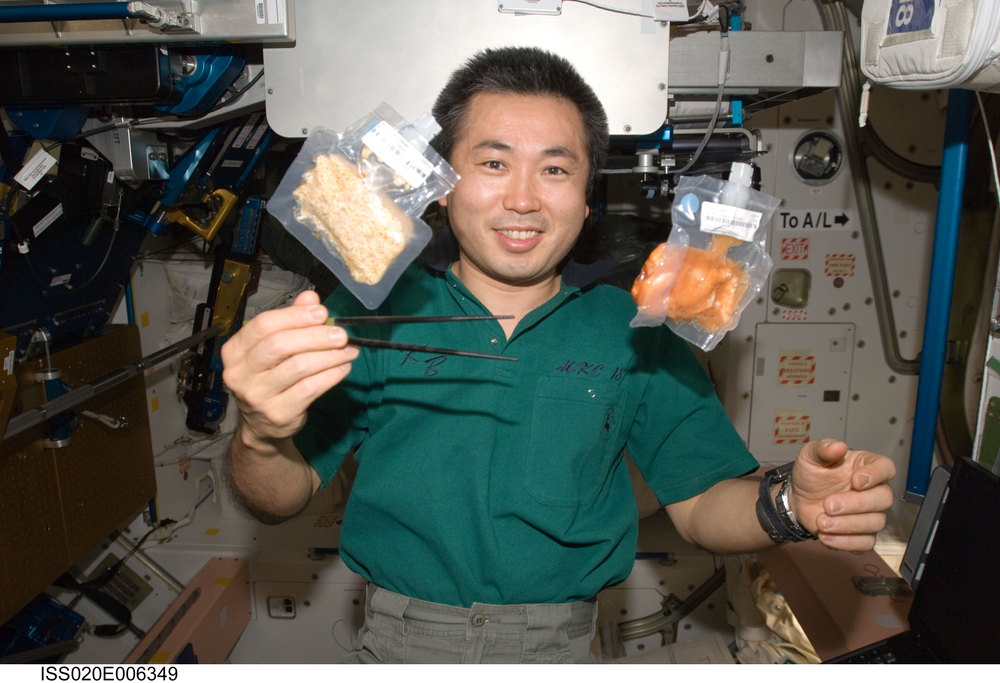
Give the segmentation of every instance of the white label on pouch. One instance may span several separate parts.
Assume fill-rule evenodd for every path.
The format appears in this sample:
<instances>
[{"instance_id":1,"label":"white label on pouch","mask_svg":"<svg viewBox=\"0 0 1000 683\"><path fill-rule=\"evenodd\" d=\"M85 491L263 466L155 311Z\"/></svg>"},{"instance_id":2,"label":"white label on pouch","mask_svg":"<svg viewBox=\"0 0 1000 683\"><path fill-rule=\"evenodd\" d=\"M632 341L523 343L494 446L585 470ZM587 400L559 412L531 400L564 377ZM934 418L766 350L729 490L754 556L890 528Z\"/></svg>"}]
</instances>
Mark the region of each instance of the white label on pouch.
<instances>
[{"instance_id":1,"label":"white label on pouch","mask_svg":"<svg viewBox=\"0 0 1000 683\"><path fill-rule=\"evenodd\" d=\"M762 217L761 213L721 204L710 202L703 202L701 212L701 230L705 232L732 236L744 241L751 241L759 226Z\"/></svg>"},{"instance_id":2,"label":"white label on pouch","mask_svg":"<svg viewBox=\"0 0 1000 683\"><path fill-rule=\"evenodd\" d=\"M414 188L422 186L433 171L433 165L407 141L387 122L381 121L363 136L362 141L385 163L404 178Z\"/></svg>"}]
</instances>

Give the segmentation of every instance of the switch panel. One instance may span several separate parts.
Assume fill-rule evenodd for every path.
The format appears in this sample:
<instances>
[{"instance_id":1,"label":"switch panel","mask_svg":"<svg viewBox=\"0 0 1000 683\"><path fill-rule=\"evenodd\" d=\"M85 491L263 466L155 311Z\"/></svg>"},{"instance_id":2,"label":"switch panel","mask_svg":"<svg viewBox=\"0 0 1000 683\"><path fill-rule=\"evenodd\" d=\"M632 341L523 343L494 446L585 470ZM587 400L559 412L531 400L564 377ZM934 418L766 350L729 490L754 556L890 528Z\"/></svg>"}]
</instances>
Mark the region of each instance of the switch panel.
<instances>
[{"instance_id":1,"label":"switch panel","mask_svg":"<svg viewBox=\"0 0 1000 683\"><path fill-rule=\"evenodd\" d=\"M294 598L286 596L269 596L267 600L269 617L279 619L293 619L296 615L295 602Z\"/></svg>"}]
</instances>

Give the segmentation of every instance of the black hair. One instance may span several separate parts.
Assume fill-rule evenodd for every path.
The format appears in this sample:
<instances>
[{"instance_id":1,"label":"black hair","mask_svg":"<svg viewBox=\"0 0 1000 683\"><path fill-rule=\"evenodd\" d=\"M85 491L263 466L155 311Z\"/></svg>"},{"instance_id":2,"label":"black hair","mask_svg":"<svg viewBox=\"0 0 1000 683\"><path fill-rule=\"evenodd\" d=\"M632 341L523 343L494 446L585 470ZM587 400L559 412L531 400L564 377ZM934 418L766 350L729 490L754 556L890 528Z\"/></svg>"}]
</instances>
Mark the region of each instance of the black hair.
<instances>
[{"instance_id":1,"label":"black hair","mask_svg":"<svg viewBox=\"0 0 1000 683\"><path fill-rule=\"evenodd\" d=\"M462 132L472 95L480 93L509 94L529 96L549 96L568 99L576 106L582 118L588 151L589 169L587 188L589 194L606 159L609 141L607 117L603 107L594 92L567 60L539 48L523 47L507 47L496 49L487 49L475 55L453 74L439 95L432 109L433 116L443 128L433 141L433 147L449 161L455 144Z\"/></svg>"}]
</instances>

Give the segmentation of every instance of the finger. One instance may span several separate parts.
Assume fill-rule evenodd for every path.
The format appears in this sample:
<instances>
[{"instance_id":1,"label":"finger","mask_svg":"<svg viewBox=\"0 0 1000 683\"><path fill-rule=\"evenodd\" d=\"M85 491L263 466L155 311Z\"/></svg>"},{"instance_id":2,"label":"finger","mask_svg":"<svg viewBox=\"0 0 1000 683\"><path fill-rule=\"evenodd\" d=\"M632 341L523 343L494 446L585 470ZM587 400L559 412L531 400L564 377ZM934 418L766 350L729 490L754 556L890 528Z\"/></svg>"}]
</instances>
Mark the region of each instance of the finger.
<instances>
[{"instance_id":1,"label":"finger","mask_svg":"<svg viewBox=\"0 0 1000 683\"><path fill-rule=\"evenodd\" d=\"M359 353L356 347L309 352L293 355L288 358L269 371L258 377L258 384L272 387L270 393L277 394L284 392L310 377L341 365L348 364L357 358Z\"/></svg>"},{"instance_id":2,"label":"finger","mask_svg":"<svg viewBox=\"0 0 1000 683\"><path fill-rule=\"evenodd\" d=\"M891 507L894 495L891 488L886 483L865 491L852 491L832 494L823 500L823 511L830 516L838 516L860 514L872 512L881 512Z\"/></svg>"},{"instance_id":3,"label":"finger","mask_svg":"<svg viewBox=\"0 0 1000 683\"><path fill-rule=\"evenodd\" d=\"M304 328L296 328L278 331L262 339L255 345L248 349L242 360L245 365L245 372L253 374L261 373L276 367L287 360L302 354L318 351L330 351L344 348L347 342L347 332L342 328L323 325Z\"/></svg>"},{"instance_id":4,"label":"finger","mask_svg":"<svg viewBox=\"0 0 1000 683\"><path fill-rule=\"evenodd\" d=\"M223 379L244 402L250 405L262 405L292 388L297 384L310 377L351 362L357 358L359 354L357 347L311 351L295 354L286 358L272 367L256 371L247 370L249 363L238 369L225 369ZM225 372L231 372L231 376L227 376Z\"/></svg>"},{"instance_id":5,"label":"finger","mask_svg":"<svg viewBox=\"0 0 1000 683\"><path fill-rule=\"evenodd\" d=\"M819 515L817 519L819 534L840 535L875 534L885 528L886 518L885 513L879 512L830 517L824 514Z\"/></svg>"},{"instance_id":6,"label":"finger","mask_svg":"<svg viewBox=\"0 0 1000 683\"><path fill-rule=\"evenodd\" d=\"M821 533L818 537L821 542L828 547L840 550L851 551L855 552L872 550L875 546L876 538L875 534L841 535Z\"/></svg>"},{"instance_id":7,"label":"finger","mask_svg":"<svg viewBox=\"0 0 1000 683\"><path fill-rule=\"evenodd\" d=\"M320 326L326 322L328 315L326 308L317 304L294 305L261 313L253 318L238 331L222 348L229 347L229 356L241 356L268 337L282 331ZM307 292L303 292L296 300L308 300L312 297L303 297Z\"/></svg>"},{"instance_id":8,"label":"finger","mask_svg":"<svg viewBox=\"0 0 1000 683\"><path fill-rule=\"evenodd\" d=\"M892 479L896 473L895 465L891 459L875 453L861 452L856 457L856 470L852 477L851 484L854 489L859 491L868 489L885 483Z\"/></svg>"},{"instance_id":9,"label":"finger","mask_svg":"<svg viewBox=\"0 0 1000 683\"><path fill-rule=\"evenodd\" d=\"M241 417L253 414L256 419L246 421L259 435L280 436L291 435L298 431L305 422L307 409L317 398L347 377L351 369L351 363L343 363L307 377L296 383L283 392L272 396L270 400L254 404L245 412L241 409Z\"/></svg>"},{"instance_id":10,"label":"finger","mask_svg":"<svg viewBox=\"0 0 1000 683\"><path fill-rule=\"evenodd\" d=\"M832 439L823 439L823 440L807 443L800 452L799 459L816 466L825 467L833 466L842 461L849 451L846 443Z\"/></svg>"},{"instance_id":11,"label":"finger","mask_svg":"<svg viewBox=\"0 0 1000 683\"><path fill-rule=\"evenodd\" d=\"M338 384L349 375L352 365L348 362L327 369L323 371L304 378L279 395L275 399L279 404L288 406L297 414L302 412L318 398ZM292 406L299 406L296 412Z\"/></svg>"},{"instance_id":12,"label":"finger","mask_svg":"<svg viewBox=\"0 0 1000 683\"><path fill-rule=\"evenodd\" d=\"M318 293L312 290L306 289L298 294L292 305L297 306L308 306L322 303L318 294Z\"/></svg>"}]
</instances>

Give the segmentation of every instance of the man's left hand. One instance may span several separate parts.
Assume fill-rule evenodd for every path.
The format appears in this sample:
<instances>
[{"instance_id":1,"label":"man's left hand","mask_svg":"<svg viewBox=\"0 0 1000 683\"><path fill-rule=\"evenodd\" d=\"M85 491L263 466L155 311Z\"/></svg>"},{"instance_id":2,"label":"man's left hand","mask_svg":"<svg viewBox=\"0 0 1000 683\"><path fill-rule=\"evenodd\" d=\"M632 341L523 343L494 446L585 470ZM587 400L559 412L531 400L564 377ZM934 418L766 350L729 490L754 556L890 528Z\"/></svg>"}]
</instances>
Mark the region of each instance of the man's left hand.
<instances>
[{"instance_id":1,"label":"man's left hand","mask_svg":"<svg viewBox=\"0 0 1000 683\"><path fill-rule=\"evenodd\" d=\"M845 443L833 439L808 443L800 452L793 468L790 503L799 522L829 547L845 550L870 550L875 546L875 534L884 528L886 519L885 512L892 504L894 493L887 483L895 474L895 464L887 457L870 452L850 450Z\"/></svg>"}]
</instances>

